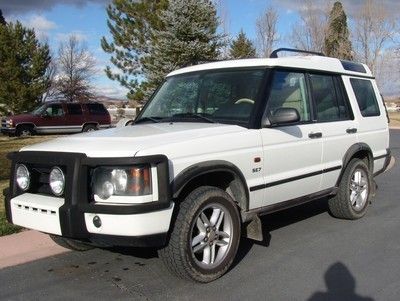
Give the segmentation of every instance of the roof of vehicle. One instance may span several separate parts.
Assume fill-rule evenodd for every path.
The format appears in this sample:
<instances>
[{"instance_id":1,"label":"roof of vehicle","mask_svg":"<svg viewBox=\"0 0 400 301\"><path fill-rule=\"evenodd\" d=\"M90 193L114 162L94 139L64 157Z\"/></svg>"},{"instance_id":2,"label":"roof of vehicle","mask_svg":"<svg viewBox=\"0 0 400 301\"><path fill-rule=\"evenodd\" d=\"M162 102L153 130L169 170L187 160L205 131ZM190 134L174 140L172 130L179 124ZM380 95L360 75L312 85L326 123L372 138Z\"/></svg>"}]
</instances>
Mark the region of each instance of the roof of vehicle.
<instances>
[{"instance_id":1,"label":"roof of vehicle","mask_svg":"<svg viewBox=\"0 0 400 301\"><path fill-rule=\"evenodd\" d=\"M167 77L192 72L217 69L255 67L287 67L310 70L331 72L336 73L366 77L374 77L367 65L349 61L340 60L336 58L321 56L303 56L294 56L274 58L260 58L250 59L228 60L202 64L191 66L176 70L168 74Z\"/></svg>"}]
</instances>

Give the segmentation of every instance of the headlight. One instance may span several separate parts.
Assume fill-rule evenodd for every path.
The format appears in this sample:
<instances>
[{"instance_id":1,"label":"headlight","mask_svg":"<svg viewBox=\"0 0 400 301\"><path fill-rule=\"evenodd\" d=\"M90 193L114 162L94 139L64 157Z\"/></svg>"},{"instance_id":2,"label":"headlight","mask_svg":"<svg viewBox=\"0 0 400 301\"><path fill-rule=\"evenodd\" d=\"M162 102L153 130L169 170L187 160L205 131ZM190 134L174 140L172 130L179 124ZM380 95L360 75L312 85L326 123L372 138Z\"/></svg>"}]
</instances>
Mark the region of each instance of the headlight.
<instances>
[{"instance_id":1,"label":"headlight","mask_svg":"<svg viewBox=\"0 0 400 301\"><path fill-rule=\"evenodd\" d=\"M93 170L92 177L92 193L105 201L107 199L113 195L120 196L138 196L147 195L152 193L151 180L151 173L149 165L143 165L139 166L119 167L98 167Z\"/></svg>"},{"instance_id":2,"label":"headlight","mask_svg":"<svg viewBox=\"0 0 400 301\"><path fill-rule=\"evenodd\" d=\"M64 174L60 168L58 167L54 167L51 171L49 177L49 184L52 191L56 196L60 196L63 194L65 185L65 179Z\"/></svg>"},{"instance_id":3,"label":"headlight","mask_svg":"<svg viewBox=\"0 0 400 301\"><path fill-rule=\"evenodd\" d=\"M30 185L30 174L27 168L24 164L20 164L17 166L16 173L16 181L19 188L24 191L28 190L28 189Z\"/></svg>"},{"instance_id":4,"label":"headlight","mask_svg":"<svg viewBox=\"0 0 400 301\"><path fill-rule=\"evenodd\" d=\"M12 119L6 119L6 127L11 128L13 126L13 122Z\"/></svg>"}]
</instances>

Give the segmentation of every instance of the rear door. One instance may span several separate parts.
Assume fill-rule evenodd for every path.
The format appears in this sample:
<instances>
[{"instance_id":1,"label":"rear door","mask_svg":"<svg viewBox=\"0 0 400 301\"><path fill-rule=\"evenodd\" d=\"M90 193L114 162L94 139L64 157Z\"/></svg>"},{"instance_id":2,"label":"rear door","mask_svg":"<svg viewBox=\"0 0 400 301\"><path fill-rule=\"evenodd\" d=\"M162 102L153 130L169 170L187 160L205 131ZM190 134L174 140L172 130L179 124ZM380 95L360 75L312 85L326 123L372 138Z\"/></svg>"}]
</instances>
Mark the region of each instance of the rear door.
<instances>
[{"instance_id":1,"label":"rear door","mask_svg":"<svg viewBox=\"0 0 400 301\"><path fill-rule=\"evenodd\" d=\"M254 204L254 207L260 207L297 198L319 192L323 167L321 162L322 152L322 140L319 125L313 122L313 112L305 73L285 70L274 71L266 112L267 117L272 115L278 109L284 107L296 108L301 118L299 123L281 126L262 128L261 133L263 144L265 185L258 187L264 189L264 200Z\"/></svg>"},{"instance_id":2,"label":"rear door","mask_svg":"<svg viewBox=\"0 0 400 301\"><path fill-rule=\"evenodd\" d=\"M310 73L309 78L311 93L314 102L315 112L315 116L321 130L323 145L323 154L322 161L324 164L324 172L322 177L321 188L322 190L331 188L335 186L342 168L343 159L347 151L350 147L358 142L357 132L359 128L359 124L355 119L347 96L346 95L341 77L337 75L318 73Z\"/></svg>"},{"instance_id":3,"label":"rear door","mask_svg":"<svg viewBox=\"0 0 400 301\"><path fill-rule=\"evenodd\" d=\"M70 132L80 132L84 123L84 117L82 107L83 106L79 103L69 103L65 106L67 107L67 111L66 124L68 128L66 129Z\"/></svg>"}]
</instances>

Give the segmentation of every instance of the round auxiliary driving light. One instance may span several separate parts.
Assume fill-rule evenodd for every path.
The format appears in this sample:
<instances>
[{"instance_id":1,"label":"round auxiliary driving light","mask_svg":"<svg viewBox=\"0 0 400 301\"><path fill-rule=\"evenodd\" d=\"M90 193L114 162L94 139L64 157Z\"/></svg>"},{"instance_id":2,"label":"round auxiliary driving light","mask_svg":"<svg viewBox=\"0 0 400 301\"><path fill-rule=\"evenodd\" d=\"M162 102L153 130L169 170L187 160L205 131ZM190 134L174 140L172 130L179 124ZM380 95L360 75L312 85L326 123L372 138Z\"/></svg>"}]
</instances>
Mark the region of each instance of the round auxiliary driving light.
<instances>
[{"instance_id":1,"label":"round auxiliary driving light","mask_svg":"<svg viewBox=\"0 0 400 301\"><path fill-rule=\"evenodd\" d=\"M16 181L19 188L24 191L28 190L30 183L30 174L27 168L24 164L19 164L16 170Z\"/></svg>"},{"instance_id":2,"label":"round auxiliary driving light","mask_svg":"<svg viewBox=\"0 0 400 301\"><path fill-rule=\"evenodd\" d=\"M62 170L58 167L54 167L51 171L49 177L49 184L52 191L56 196L60 196L63 194L65 185L65 178Z\"/></svg>"}]
</instances>

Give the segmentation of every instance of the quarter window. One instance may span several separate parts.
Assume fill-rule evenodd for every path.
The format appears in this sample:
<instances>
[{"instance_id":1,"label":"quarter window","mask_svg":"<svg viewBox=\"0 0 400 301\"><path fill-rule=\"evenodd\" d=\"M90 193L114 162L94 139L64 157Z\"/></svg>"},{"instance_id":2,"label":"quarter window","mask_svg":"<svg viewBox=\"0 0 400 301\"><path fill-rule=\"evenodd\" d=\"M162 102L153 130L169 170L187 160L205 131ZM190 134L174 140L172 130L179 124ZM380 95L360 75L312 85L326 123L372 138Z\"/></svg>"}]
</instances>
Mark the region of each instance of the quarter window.
<instances>
[{"instance_id":1,"label":"quarter window","mask_svg":"<svg viewBox=\"0 0 400 301\"><path fill-rule=\"evenodd\" d=\"M107 115L108 113L108 112L104 106L102 104L98 103L92 103L87 105L89 110L90 114L97 115Z\"/></svg>"},{"instance_id":2,"label":"quarter window","mask_svg":"<svg viewBox=\"0 0 400 301\"><path fill-rule=\"evenodd\" d=\"M358 105L360 109L362 116L367 117L375 116L379 116L380 113L375 93L374 89L370 80L367 80L355 78L351 78L350 81L357 100Z\"/></svg>"},{"instance_id":3,"label":"quarter window","mask_svg":"<svg viewBox=\"0 0 400 301\"><path fill-rule=\"evenodd\" d=\"M274 73L267 109L267 116L272 116L279 108L295 108L299 113L301 122L311 121L310 107L305 78L305 74L300 73L281 71L277 71Z\"/></svg>"},{"instance_id":4,"label":"quarter window","mask_svg":"<svg viewBox=\"0 0 400 301\"><path fill-rule=\"evenodd\" d=\"M310 79L313 99L316 107L317 119L319 121L325 122L326 121L336 121L349 119L349 112L345 102L342 96L335 87L337 82L336 78L330 75L324 75L310 74Z\"/></svg>"}]
</instances>

